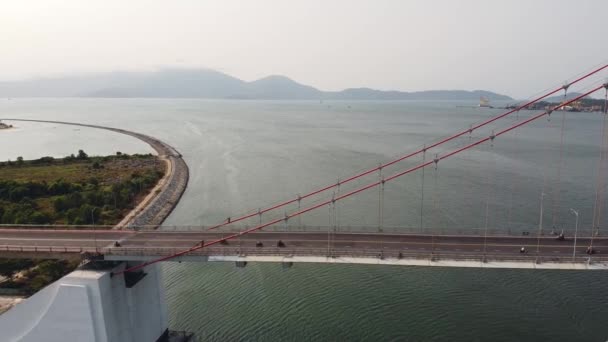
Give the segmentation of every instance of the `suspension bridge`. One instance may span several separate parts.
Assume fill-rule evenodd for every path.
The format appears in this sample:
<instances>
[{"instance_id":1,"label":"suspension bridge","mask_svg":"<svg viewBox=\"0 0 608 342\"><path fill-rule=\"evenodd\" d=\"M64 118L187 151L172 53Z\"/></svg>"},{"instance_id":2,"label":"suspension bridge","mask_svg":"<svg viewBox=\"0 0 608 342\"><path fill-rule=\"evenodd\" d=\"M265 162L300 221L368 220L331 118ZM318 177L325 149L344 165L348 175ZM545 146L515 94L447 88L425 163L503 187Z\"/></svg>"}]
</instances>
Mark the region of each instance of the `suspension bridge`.
<instances>
[{"instance_id":1,"label":"suspension bridge","mask_svg":"<svg viewBox=\"0 0 608 342\"><path fill-rule=\"evenodd\" d=\"M608 270L608 237L604 231L606 181L608 174L608 81L592 81L608 68L607 63L575 77L572 81L548 90L519 105L375 166L272 205L257 207L239 215L232 215L214 226L163 227L157 219L149 225L99 226L0 226L0 257L19 258L81 258L88 262L80 269L50 285L0 317L0 328L9 340L51 340L140 341L165 340L169 336L167 312L158 263L169 261L180 262L230 261L243 268L249 262L277 262L289 267L298 262L459 267L600 270ZM548 123L557 113L561 113L557 131L559 138L552 146L556 154L552 166L541 157L538 162L544 171L539 195L538 220L517 225L513 223L515 194L526 191L524 182L511 181L507 225L499 227L496 223L494 205L498 197L496 162L472 163L466 156L484 145L491 152L507 135L515 136L526 127L545 119ZM575 102L604 90L604 106L599 126L600 133L595 165L583 165L594 190L582 198L592 204L590 222L578 224L582 209L565 206L563 198L564 157L567 142L565 109ZM483 185L481 191L457 195L454 200L465 202L470 199L482 220L481 226L448 224L438 224L441 202L450 200L443 197L438 187L439 169L445 177L451 170L443 166L464 156L466 167L486 170L477 181ZM386 207L393 200L386 195L392 186L413 173L422 179L416 197L420 200L418 208L420 221L418 225L388 225ZM352 226L339 220L353 199L376 193L376 200L367 203L377 208L377 223L372 226ZM527 110L531 106L563 92L563 101L542 111ZM304 218L323 212L330 218L327 225L304 224ZM535 140L520 144L518 148L523 153L530 149ZM579 95L568 98L567 92L576 86ZM178 199L186 183L182 181L175 192ZM172 149L167 154L179 160L182 155ZM551 212L551 222L542 223L547 211ZM425 176L434 186L425 188ZM565 225L564 212L572 219ZM158 144L159 140L144 135L149 140ZM551 204L545 208L545 197Z\"/></svg>"},{"instance_id":2,"label":"suspension bridge","mask_svg":"<svg viewBox=\"0 0 608 342\"><path fill-rule=\"evenodd\" d=\"M552 199L553 227L551 231L543 228L543 202L547 185L543 183L538 229L505 230L490 226L489 193L485 202L485 222L482 228L457 229L449 227L442 229L424 227L420 214L420 228L384 226L385 188L398 179L410 174L419 173L423 180L420 191L421 213L424 209L424 185L425 169L432 169L436 184L439 166L482 145L492 146L502 137L543 118L549 119L569 105L603 89L608 100L608 82L589 85L576 97L566 98L568 90L605 70L608 65L602 65L505 112L489 118L386 162L284 201L229 218L218 224L207 227L161 227L158 231L150 232L147 226L129 226L122 230L105 231L110 227L85 227L79 230L69 230L75 227L5 227L0 233L0 253L14 257L36 255L62 257L75 253L111 260L133 261L132 265L116 274L138 271L157 262L190 260L281 261L363 262L406 264L423 259L437 265L446 260L463 260L474 265L495 265L489 261L506 262L512 265L532 264L536 267L580 268L581 264L594 269L606 267L608 252L605 248L606 240L600 233L608 166L608 138L605 105L603 111L602 130L591 227L578 227L578 211L569 209L576 217L576 225L555 230L558 213L564 209L560 205L560 180L563 161L565 115L562 114L559 147L559 161ZM369 191L378 191L378 227L341 227L338 222L337 204ZM301 225L301 216L329 208L330 224L323 227ZM542 111L527 111L527 115L522 114L528 107L562 92L565 97L561 103ZM402 163L412 159L421 155L421 161L399 170ZM433 200L435 207L440 199L436 189ZM493 180L488 176L487 183L491 189Z\"/></svg>"},{"instance_id":3,"label":"suspension bridge","mask_svg":"<svg viewBox=\"0 0 608 342\"><path fill-rule=\"evenodd\" d=\"M379 233L365 232L368 227L349 227L347 231L333 231L333 227L310 226L296 230L285 231L282 227L270 227L266 230L243 235L237 239L223 242L211 247L202 248L173 258L178 252L190 248L196 241L199 245L229 237L230 233L223 233L168 227L161 231L78 230L8 229L0 231L1 256L11 258L20 257L49 259L54 258L59 259L102 256L104 260L138 262L148 262L167 257L174 261L232 261L243 267L248 262L278 262L290 266L295 262L338 263L480 267L587 269L607 269L608 258L599 252L608 249L608 238L581 236L575 241L573 232L561 239L560 235L554 236L506 235L502 232L487 231L485 235L473 230L444 232L408 233L406 228L393 227L390 231ZM590 255L587 248L594 246L594 254Z\"/></svg>"}]
</instances>

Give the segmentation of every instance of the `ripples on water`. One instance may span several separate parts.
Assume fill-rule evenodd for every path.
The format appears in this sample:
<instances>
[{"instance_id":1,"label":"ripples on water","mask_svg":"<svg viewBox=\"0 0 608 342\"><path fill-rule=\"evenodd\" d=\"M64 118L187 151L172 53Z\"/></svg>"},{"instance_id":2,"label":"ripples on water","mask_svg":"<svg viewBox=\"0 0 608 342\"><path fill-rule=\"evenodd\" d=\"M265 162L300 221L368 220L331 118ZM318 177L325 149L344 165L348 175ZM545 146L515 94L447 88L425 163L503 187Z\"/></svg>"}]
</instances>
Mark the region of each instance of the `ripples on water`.
<instances>
[{"instance_id":1,"label":"ripples on water","mask_svg":"<svg viewBox=\"0 0 608 342\"><path fill-rule=\"evenodd\" d=\"M608 337L608 274L604 272L504 270L347 265L296 264L288 270L277 264L249 264L244 270L231 263L165 263L164 268L172 329L196 331L204 340L226 341L245 340L269 341L310 340L351 341L606 341ZM185 100L16 99L0 102L2 116L76 121L117 126L153 135L177 147L183 153L191 171L190 187L166 224L175 225L215 224L230 215L290 197L351 174L477 122L500 111L459 108L453 103L387 102L332 103L331 107L313 102L217 101ZM582 228L590 226L600 127L598 114L568 114L561 185L561 210L552 211L559 149L559 122L542 120L509 136L497 139L493 147L485 146L441 164L436 182L431 168L427 171L424 185L419 174L408 176L386 187L385 224L415 228L420 224L420 189L424 186L423 225L449 229L483 227L485 202L489 199L490 227L530 230L537 226L540 191L547 191L545 221L548 228L555 222L558 228L571 229L573 221L566 208L580 209ZM46 155L63 156L82 148L91 154L150 152L149 148L133 139L104 132L32 125L6 134L0 131L0 160ZM377 225L377 191L337 205L340 225ZM328 224L328 211L301 218L307 225ZM475 133L473 139L489 135L498 125ZM447 151L468 142L467 136L448 145ZM388 171L387 174L415 165L420 158ZM377 179L376 175L353 186Z\"/></svg>"},{"instance_id":2,"label":"ripples on water","mask_svg":"<svg viewBox=\"0 0 608 342\"><path fill-rule=\"evenodd\" d=\"M599 272L581 272L395 267L297 264L285 271L279 264L250 264L242 270L231 264L167 264L165 272L169 290L168 298L171 309L171 322L176 327L196 329L205 340L320 340L347 341L353 340L448 341L602 341L606 327L606 276Z\"/></svg>"}]
</instances>

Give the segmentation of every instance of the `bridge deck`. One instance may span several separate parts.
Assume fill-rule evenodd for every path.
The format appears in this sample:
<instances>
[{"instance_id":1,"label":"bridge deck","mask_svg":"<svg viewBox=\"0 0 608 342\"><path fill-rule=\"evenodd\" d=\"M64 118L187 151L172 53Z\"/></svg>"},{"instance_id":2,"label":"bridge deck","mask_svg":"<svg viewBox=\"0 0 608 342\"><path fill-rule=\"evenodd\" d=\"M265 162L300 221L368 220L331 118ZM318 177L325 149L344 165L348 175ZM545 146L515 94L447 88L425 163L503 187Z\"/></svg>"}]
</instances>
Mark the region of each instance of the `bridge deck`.
<instances>
[{"instance_id":1,"label":"bridge deck","mask_svg":"<svg viewBox=\"0 0 608 342\"><path fill-rule=\"evenodd\" d=\"M286 232L255 232L230 241L226 246L219 244L192 252L192 256L324 256L394 258L447 257L453 259L488 257L493 260L526 260L539 257L545 261L562 262L572 262L574 239L568 238L564 241L559 241L553 236L497 236L397 234L363 233ZM59 257L85 252L98 252L114 259L131 260L168 255L191 247L203 241L214 241L227 233L180 231L156 231L76 230L0 229L0 256L16 257L21 256ZM598 237L594 239L594 260L608 261L608 237ZM577 238L577 262L587 261L588 256L585 252L590 243L590 238ZM526 254L519 253L522 246L527 250ZM279 239L283 242L282 248L277 245ZM116 241L120 242L120 247L113 247Z\"/></svg>"}]
</instances>

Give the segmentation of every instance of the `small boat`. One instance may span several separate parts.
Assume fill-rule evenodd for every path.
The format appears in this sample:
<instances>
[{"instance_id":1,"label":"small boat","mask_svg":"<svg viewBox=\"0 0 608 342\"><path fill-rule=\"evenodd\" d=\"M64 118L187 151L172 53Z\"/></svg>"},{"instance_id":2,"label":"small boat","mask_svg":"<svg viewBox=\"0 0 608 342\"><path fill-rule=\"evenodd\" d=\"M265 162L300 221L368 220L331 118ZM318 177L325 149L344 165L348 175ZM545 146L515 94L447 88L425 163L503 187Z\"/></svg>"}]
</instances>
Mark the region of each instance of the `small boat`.
<instances>
[{"instance_id":1,"label":"small boat","mask_svg":"<svg viewBox=\"0 0 608 342\"><path fill-rule=\"evenodd\" d=\"M478 107L483 108L493 108L490 104L488 99L482 96L480 99Z\"/></svg>"}]
</instances>

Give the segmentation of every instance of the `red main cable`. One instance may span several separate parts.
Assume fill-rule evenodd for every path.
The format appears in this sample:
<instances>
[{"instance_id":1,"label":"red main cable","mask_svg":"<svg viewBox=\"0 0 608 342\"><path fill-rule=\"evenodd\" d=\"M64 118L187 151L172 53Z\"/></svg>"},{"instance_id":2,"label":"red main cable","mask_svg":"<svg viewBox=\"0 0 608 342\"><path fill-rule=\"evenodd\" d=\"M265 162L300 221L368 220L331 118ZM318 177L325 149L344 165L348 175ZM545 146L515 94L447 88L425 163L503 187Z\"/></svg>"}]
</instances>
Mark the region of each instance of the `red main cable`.
<instances>
[{"instance_id":1,"label":"red main cable","mask_svg":"<svg viewBox=\"0 0 608 342\"><path fill-rule=\"evenodd\" d=\"M489 119L467 129L439 141L428 146L405 155L371 169L367 170L334 184L329 185L293 199L285 201L267 208L258 210L258 212L248 214L232 219L227 220L220 224L207 228L210 230L216 229L221 227L247 219L282 207L302 200L331 189L335 187L352 181L402 161L455 139L465 134L489 124L524 108L558 92L595 74L608 67L608 63L584 75L565 85L521 105L509 111Z\"/></svg>"},{"instance_id":2,"label":"red main cable","mask_svg":"<svg viewBox=\"0 0 608 342\"><path fill-rule=\"evenodd\" d=\"M442 156L395 174L382 180L372 183L352 191L345 193L330 200L327 200L310 207L297 211L282 218L276 219L241 232L232 234L219 239L198 245L177 253L149 261L112 274L119 275L124 273L138 270L152 264L172 259L189 253L196 250L223 242L264 228L303 214L354 195L364 191L395 179L442 160L446 159L463 151L474 147L502 135L551 113L555 109L569 104L593 93L605 86L601 85L564 103L548 111L543 112L500 131L493 136L489 136L473 143L464 146Z\"/></svg>"}]
</instances>

